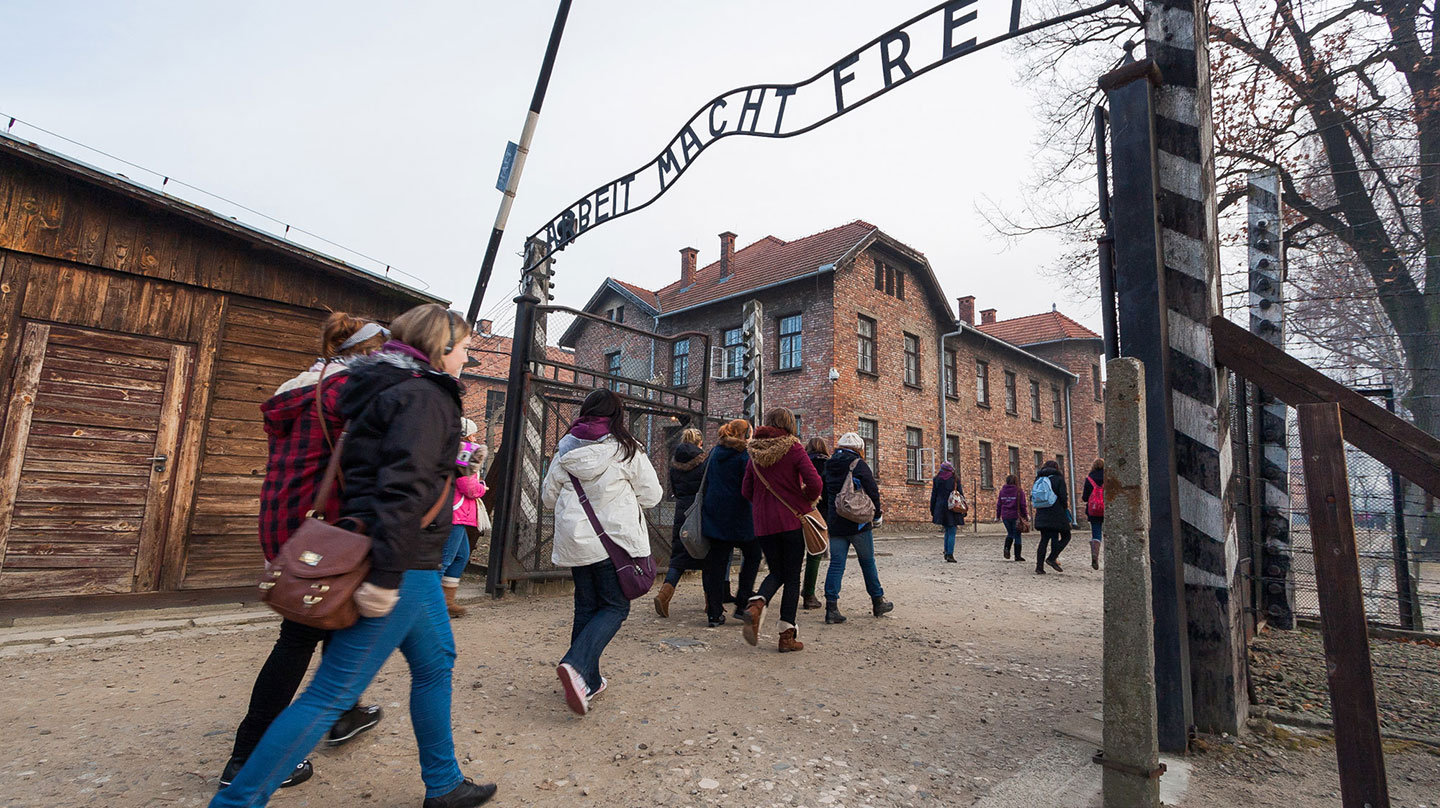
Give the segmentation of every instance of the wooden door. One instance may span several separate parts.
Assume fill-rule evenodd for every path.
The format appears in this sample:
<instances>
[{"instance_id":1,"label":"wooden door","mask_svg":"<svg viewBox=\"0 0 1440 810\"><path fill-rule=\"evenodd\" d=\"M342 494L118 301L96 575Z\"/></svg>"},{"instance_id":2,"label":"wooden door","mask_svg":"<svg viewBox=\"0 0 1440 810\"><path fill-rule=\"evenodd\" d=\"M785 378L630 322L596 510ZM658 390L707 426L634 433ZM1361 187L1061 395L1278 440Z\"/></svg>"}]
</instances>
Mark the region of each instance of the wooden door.
<instances>
[{"instance_id":1,"label":"wooden door","mask_svg":"<svg viewBox=\"0 0 1440 810\"><path fill-rule=\"evenodd\" d=\"M163 341L50 324L26 322L14 369L0 450L0 599L153 591L159 582L183 408L192 355L190 347Z\"/></svg>"}]
</instances>

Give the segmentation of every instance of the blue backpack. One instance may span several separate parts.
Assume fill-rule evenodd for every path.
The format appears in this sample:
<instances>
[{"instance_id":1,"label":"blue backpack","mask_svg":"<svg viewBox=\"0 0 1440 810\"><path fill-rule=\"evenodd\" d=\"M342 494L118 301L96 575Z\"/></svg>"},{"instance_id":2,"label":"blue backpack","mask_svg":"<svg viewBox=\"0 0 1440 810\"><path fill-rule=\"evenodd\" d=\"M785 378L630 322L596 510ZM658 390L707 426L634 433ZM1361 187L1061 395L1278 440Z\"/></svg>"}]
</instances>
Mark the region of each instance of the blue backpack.
<instances>
[{"instance_id":1,"label":"blue backpack","mask_svg":"<svg viewBox=\"0 0 1440 810\"><path fill-rule=\"evenodd\" d=\"M1033 506L1037 508L1043 508L1054 506L1057 501L1057 497L1051 485L1049 475L1043 475L1037 478L1031 489L1031 501Z\"/></svg>"}]
</instances>

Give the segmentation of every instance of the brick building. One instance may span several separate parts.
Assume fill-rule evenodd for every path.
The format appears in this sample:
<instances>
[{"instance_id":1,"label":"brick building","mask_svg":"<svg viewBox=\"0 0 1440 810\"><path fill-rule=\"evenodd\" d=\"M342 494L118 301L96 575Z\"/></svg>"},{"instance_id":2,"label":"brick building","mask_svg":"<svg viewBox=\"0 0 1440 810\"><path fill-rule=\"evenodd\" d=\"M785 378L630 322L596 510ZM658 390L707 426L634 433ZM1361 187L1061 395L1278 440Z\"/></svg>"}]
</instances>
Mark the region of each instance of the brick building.
<instances>
[{"instance_id":1,"label":"brick building","mask_svg":"<svg viewBox=\"0 0 1440 810\"><path fill-rule=\"evenodd\" d=\"M942 458L954 461L982 519L993 515L994 493L1013 469L1028 486L1038 459L1055 457L1068 464L1073 457L1071 427L1072 392L1084 389L1099 352L1085 356L1083 340L1067 337L1040 355L986 330L1009 323L974 325L972 297L959 300L962 318L957 319L924 255L864 221L856 221L790 242L771 235L737 250L733 232L721 233L718 260L699 268L696 248L681 248L678 280L655 291L613 278L605 280L584 308L590 313L671 336L692 330L710 336L709 356L678 339L661 354L652 340L642 346L589 325L565 334L560 344L575 348L577 365L685 387L702 374L711 376L710 410L713 420L741 415L741 313L744 302L758 299L764 308L764 405L788 407L798 415L802 437L822 436L832 445L843 432L858 431L877 475L887 516L894 522L928 521L929 481Z\"/></svg>"},{"instance_id":2,"label":"brick building","mask_svg":"<svg viewBox=\"0 0 1440 810\"><path fill-rule=\"evenodd\" d=\"M490 451L487 467L495 458L499 448L504 422L504 413L508 384L512 338L492 333L492 321L482 319L472 336L468 352L469 358L460 375L463 383L462 404L463 415L474 421ZM556 347L547 347L547 355L551 361L569 364L573 362L574 352Z\"/></svg>"}]
</instances>

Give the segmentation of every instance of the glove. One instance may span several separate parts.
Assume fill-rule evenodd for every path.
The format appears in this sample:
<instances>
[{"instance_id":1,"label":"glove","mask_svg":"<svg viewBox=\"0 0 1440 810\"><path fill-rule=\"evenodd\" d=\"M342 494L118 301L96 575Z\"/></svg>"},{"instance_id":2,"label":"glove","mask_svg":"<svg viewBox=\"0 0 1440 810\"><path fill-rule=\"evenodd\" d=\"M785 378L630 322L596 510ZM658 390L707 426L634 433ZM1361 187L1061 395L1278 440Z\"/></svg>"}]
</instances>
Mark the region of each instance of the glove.
<instances>
[{"instance_id":1,"label":"glove","mask_svg":"<svg viewBox=\"0 0 1440 810\"><path fill-rule=\"evenodd\" d=\"M398 589L388 589L377 586L369 582L364 582L355 590L354 599L361 616L368 618L377 618L386 616L393 610L398 600Z\"/></svg>"},{"instance_id":2,"label":"glove","mask_svg":"<svg viewBox=\"0 0 1440 810\"><path fill-rule=\"evenodd\" d=\"M876 517L873 522L873 527L880 527L883 523L883 517Z\"/></svg>"}]
</instances>

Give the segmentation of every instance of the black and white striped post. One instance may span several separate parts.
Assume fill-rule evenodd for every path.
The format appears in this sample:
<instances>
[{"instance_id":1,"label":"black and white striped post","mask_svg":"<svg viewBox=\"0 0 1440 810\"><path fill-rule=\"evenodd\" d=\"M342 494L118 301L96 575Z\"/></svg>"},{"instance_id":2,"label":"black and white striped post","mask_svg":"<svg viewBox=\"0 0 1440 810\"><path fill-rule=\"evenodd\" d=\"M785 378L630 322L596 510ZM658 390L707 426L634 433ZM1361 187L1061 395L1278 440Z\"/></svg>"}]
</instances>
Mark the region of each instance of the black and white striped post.
<instances>
[{"instance_id":1,"label":"black and white striped post","mask_svg":"<svg viewBox=\"0 0 1440 810\"><path fill-rule=\"evenodd\" d=\"M763 333L764 319L763 308L759 301L751 299L744 304L742 310L743 372L743 417L756 427L760 426L763 415Z\"/></svg>"},{"instance_id":2,"label":"black and white striped post","mask_svg":"<svg viewBox=\"0 0 1440 810\"><path fill-rule=\"evenodd\" d=\"M1281 629L1293 628L1293 582L1289 522L1291 507L1289 484L1289 452L1286 426L1287 406L1259 387L1255 387L1256 437L1259 449L1258 480L1259 521L1255 528L1260 540L1260 600L1256 606L1271 625ZM1284 233L1277 174L1272 168L1250 173L1247 179L1247 228L1250 331L1280 349L1284 350Z\"/></svg>"}]
</instances>

